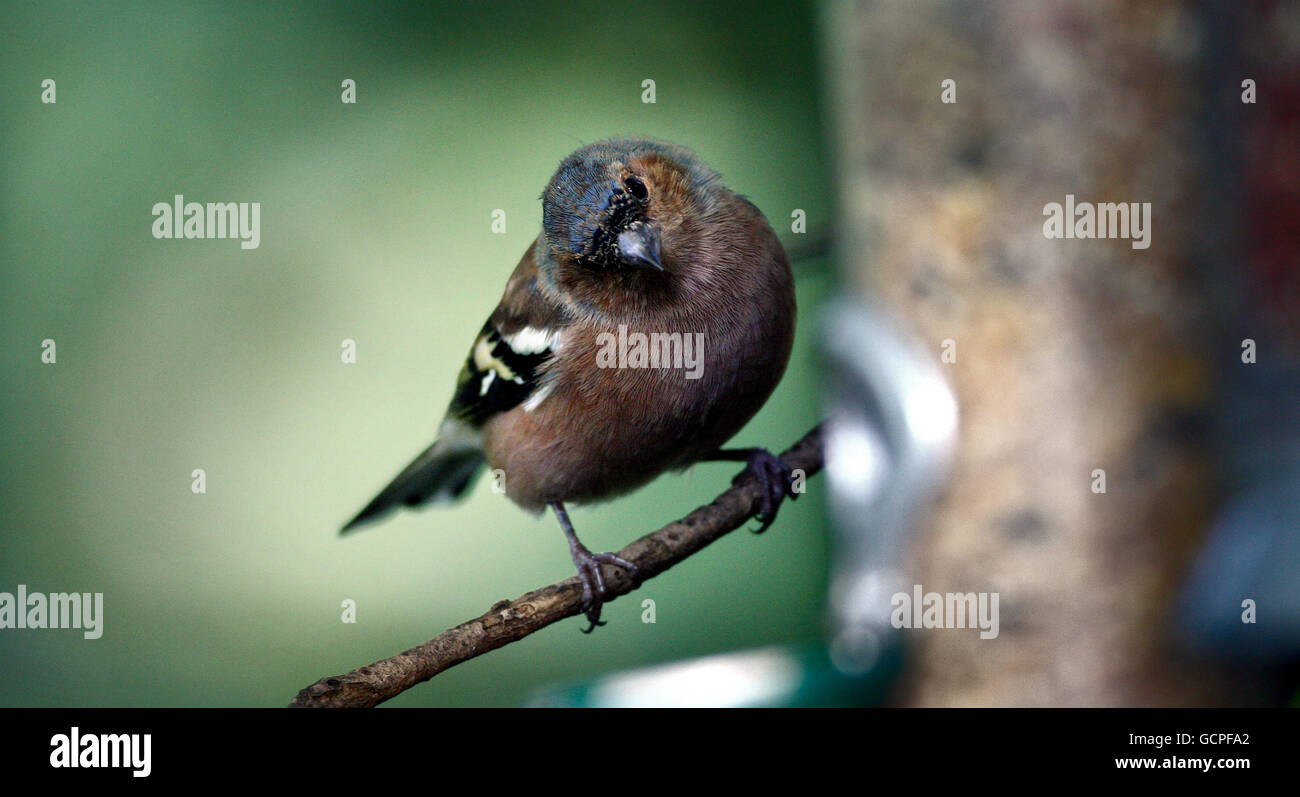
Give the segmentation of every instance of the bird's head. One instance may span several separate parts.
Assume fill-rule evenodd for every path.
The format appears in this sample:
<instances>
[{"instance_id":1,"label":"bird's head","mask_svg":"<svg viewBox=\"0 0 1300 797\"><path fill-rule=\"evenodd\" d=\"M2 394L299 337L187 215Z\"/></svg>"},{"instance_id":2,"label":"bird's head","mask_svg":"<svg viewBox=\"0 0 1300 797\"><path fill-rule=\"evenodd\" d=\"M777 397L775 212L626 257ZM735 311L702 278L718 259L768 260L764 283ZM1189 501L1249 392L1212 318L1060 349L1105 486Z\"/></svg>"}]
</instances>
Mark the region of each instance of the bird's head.
<instances>
[{"instance_id":1,"label":"bird's head","mask_svg":"<svg viewBox=\"0 0 1300 797\"><path fill-rule=\"evenodd\" d=\"M544 236L554 259L605 274L670 270L676 257L672 244L687 219L698 214L718 176L689 151L674 145L642 139L620 139L595 143L578 150L563 161L542 195Z\"/></svg>"}]
</instances>

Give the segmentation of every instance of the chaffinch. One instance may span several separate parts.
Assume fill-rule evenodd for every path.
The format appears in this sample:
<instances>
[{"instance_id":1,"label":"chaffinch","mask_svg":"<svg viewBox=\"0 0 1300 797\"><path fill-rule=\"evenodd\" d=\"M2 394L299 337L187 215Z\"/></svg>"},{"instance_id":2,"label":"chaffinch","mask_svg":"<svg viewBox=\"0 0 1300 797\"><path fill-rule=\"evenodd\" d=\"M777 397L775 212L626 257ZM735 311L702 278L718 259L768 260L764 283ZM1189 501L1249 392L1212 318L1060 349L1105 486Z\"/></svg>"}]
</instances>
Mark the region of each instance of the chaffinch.
<instances>
[{"instance_id":1,"label":"chaffinch","mask_svg":"<svg viewBox=\"0 0 1300 797\"><path fill-rule=\"evenodd\" d=\"M584 146L562 161L543 194L543 229L509 278L502 299L473 343L436 441L405 468L342 531L347 532L397 507L446 502L463 495L486 463L515 504L537 515L550 506L565 534L583 586L588 632L598 624L605 587L601 565L615 565L637 577L637 567L612 553L591 553L577 538L564 505L606 500L643 486L662 473L713 460L743 461L764 487L759 532L770 526L784 497L793 495L789 470L767 448L721 449L763 405L781 378L791 350L795 315L793 282L785 250L758 207L725 186L719 175L685 147L644 139L615 139Z\"/></svg>"}]
</instances>

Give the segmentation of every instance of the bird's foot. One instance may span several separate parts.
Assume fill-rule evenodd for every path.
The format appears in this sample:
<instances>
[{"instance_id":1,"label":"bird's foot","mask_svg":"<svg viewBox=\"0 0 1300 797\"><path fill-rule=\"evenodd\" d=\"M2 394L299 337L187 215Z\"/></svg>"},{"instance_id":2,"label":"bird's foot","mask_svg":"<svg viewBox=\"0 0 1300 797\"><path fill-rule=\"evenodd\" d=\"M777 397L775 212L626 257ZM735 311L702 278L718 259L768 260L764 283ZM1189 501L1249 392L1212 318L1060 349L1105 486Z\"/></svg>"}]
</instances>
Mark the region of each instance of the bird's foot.
<instances>
[{"instance_id":1,"label":"bird's foot","mask_svg":"<svg viewBox=\"0 0 1300 797\"><path fill-rule=\"evenodd\" d=\"M601 565L613 565L624 569L634 581L639 575L639 568L631 562L613 553L593 553L574 538L571 546L572 559L577 569L583 591L583 610L590 625L582 633L591 633L595 627L606 625L600 620L601 610L606 593L605 580L601 569Z\"/></svg>"},{"instance_id":2,"label":"bird's foot","mask_svg":"<svg viewBox=\"0 0 1300 797\"><path fill-rule=\"evenodd\" d=\"M746 470L733 479L733 485L739 483L748 476L753 475L761 488L761 496L759 502L759 510L756 516L762 525L754 530L754 534L760 534L767 530L775 520L782 501L787 497L794 501L799 497L794 488L792 469L777 456L765 448L753 448L748 451Z\"/></svg>"}]
</instances>

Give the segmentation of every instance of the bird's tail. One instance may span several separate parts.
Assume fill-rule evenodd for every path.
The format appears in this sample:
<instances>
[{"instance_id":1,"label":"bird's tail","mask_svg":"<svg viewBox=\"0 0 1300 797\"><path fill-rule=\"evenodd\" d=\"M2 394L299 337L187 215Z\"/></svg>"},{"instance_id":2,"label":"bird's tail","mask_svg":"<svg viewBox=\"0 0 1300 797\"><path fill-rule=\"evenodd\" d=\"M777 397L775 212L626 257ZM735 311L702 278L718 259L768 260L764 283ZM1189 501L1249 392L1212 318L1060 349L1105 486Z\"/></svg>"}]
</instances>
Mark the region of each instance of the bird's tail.
<instances>
[{"instance_id":1,"label":"bird's tail","mask_svg":"<svg viewBox=\"0 0 1300 797\"><path fill-rule=\"evenodd\" d=\"M412 507L430 502L445 503L460 497L466 492L480 472L484 463L484 456L476 441L467 441L454 434L446 434L449 430L444 427L442 436L408 465L362 510L340 532L346 534L360 526L378 519L400 505Z\"/></svg>"}]
</instances>

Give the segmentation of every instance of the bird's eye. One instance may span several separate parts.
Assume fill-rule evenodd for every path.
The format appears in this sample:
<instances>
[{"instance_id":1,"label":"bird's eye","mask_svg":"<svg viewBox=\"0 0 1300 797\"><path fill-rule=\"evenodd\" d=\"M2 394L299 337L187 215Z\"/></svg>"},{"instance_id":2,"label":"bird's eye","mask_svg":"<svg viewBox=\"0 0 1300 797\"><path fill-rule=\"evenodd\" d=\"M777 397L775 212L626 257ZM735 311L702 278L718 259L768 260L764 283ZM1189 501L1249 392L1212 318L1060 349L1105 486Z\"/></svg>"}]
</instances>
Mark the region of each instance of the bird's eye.
<instances>
[{"instance_id":1,"label":"bird's eye","mask_svg":"<svg viewBox=\"0 0 1300 797\"><path fill-rule=\"evenodd\" d=\"M648 195L648 190L642 181L635 177L628 177L623 183L632 196L639 201L643 201L647 199Z\"/></svg>"}]
</instances>

